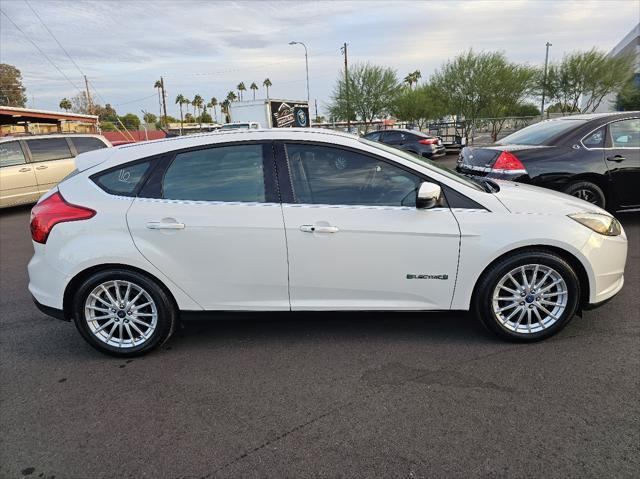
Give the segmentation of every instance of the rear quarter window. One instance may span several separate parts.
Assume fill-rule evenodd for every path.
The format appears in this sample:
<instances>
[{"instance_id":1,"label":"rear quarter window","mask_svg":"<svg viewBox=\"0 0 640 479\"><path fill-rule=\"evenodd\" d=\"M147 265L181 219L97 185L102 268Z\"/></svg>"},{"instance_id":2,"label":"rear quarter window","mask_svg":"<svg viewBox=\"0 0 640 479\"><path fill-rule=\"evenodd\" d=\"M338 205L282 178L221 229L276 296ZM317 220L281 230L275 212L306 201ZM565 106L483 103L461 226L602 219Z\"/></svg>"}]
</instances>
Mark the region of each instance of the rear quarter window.
<instances>
[{"instance_id":1,"label":"rear quarter window","mask_svg":"<svg viewBox=\"0 0 640 479\"><path fill-rule=\"evenodd\" d=\"M122 165L100 173L95 174L91 178L101 189L110 194L121 196L135 196L142 182L150 168L151 162L149 161L138 162Z\"/></svg>"},{"instance_id":2,"label":"rear quarter window","mask_svg":"<svg viewBox=\"0 0 640 479\"><path fill-rule=\"evenodd\" d=\"M78 154L84 153L90 151L108 147L105 143L99 139L94 137L77 137L73 138L70 138L75 147Z\"/></svg>"}]
</instances>

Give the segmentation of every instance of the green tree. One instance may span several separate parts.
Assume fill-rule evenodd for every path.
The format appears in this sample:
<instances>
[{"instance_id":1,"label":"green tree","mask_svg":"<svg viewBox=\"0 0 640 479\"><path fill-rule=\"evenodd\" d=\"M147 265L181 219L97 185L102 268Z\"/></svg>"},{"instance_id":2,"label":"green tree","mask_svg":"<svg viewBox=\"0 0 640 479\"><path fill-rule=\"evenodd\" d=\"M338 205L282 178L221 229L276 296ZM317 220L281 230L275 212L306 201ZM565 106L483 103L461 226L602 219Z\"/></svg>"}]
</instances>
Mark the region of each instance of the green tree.
<instances>
[{"instance_id":1,"label":"green tree","mask_svg":"<svg viewBox=\"0 0 640 479\"><path fill-rule=\"evenodd\" d=\"M391 107L399 86L396 72L392 69L366 63L355 63L349 70L348 96L349 100L348 106L345 84L344 72L340 74L332 93L330 109L332 117L343 120L357 118L365 124L365 133L373 120L387 113Z\"/></svg>"},{"instance_id":2,"label":"green tree","mask_svg":"<svg viewBox=\"0 0 640 479\"><path fill-rule=\"evenodd\" d=\"M245 82L241 82L237 85L237 89L239 94L239 101L242 101L243 97L243 92L246 91L246 87L244 83Z\"/></svg>"},{"instance_id":3,"label":"green tree","mask_svg":"<svg viewBox=\"0 0 640 479\"><path fill-rule=\"evenodd\" d=\"M160 80L156 80L154 84L154 89L157 89L158 94L159 108L159 116L162 117L162 110L163 112L162 105L162 81Z\"/></svg>"},{"instance_id":4,"label":"green tree","mask_svg":"<svg viewBox=\"0 0 640 479\"><path fill-rule=\"evenodd\" d=\"M254 82L252 82L249 88L253 91L253 100L255 100L256 92L258 89L258 87L256 83Z\"/></svg>"},{"instance_id":5,"label":"green tree","mask_svg":"<svg viewBox=\"0 0 640 479\"><path fill-rule=\"evenodd\" d=\"M229 97L232 93L234 96L236 95L231 92L227 95L227 97L221 104L221 111L225 116L225 123L229 123L230 119L229 110L229 108L231 101Z\"/></svg>"},{"instance_id":6,"label":"green tree","mask_svg":"<svg viewBox=\"0 0 640 479\"><path fill-rule=\"evenodd\" d=\"M579 110L584 113L595 111L606 96L621 90L633 73L633 65L634 59L632 55L613 57L595 49L583 52L577 51L564 56L561 62L552 64L548 67L547 80L544 88L550 103L556 103L568 109L562 113ZM582 98L584 106L579 106Z\"/></svg>"},{"instance_id":7,"label":"green tree","mask_svg":"<svg viewBox=\"0 0 640 479\"><path fill-rule=\"evenodd\" d=\"M266 89L266 96L268 100L269 98L269 89L272 85L272 83L269 78L267 78L263 81L263 85Z\"/></svg>"},{"instance_id":8,"label":"green tree","mask_svg":"<svg viewBox=\"0 0 640 479\"><path fill-rule=\"evenodd\" d=\"M154 114L149 112L145 112L147 113L144 113L143 120L146 124L155 124L157 121L157 116Z\"/></svg>"},{"instance_id":9,"label":"green tree","mask_svg":"<svg viewBox=\"0 0 640 479\"><path fill-rule=\"evenodd\" d=\"M616 101L616 109L623 111L635 111L640 110L640 75L636 74L629 79L617 96Z\"/></svg>"},{"instance_id":10,"label":"green tree","mask_svg":"<svg viewBox=\"0 0 640 479\"><path fill-rule=\"evenodd\" d=\"M411 89L402 89L395 97L391 106L391 113L400 120L410 122L416 125L421 129L424 128L429 120L436 120L446 115L447 111L440 91L432 85L428 84Z\"/></svg>"},{"instance_id":11,"label":"green tree","mask_svg":"<svg viewBox=\"0 0 640 479\"><path fill-rule=\"evenodd\" d=\"M541 112L537 106L531 103L522 103L517 105L513 111L511 116L522 117L535 117L540 116Z\"/></svg>"},{"instance_id":12,"label":"green tree","mask_svg":"<svg viewBox=\"0 0 640 479\"><path fill-rule=\"evenodd\" d=\"M132 113L128 113L125 115L119 117L119 119L127 130L138 130L140 126L140 120L138 116Z\"/></svg>"},{"instance_id":13,"label":"green tree","mask_svg":"<svg viewBox=\"0 0 640 479\"><path fill-rule=\"evenodd\" d=\"M236 100L237 100L238 97L236 96L235 92L231 91L227 94L226 100L228 100L228 102L232 102Z\"/></svg>"},{"instance_id":14,"label":"green tree","mask_svg":"<svg viewBox=\"0 0 640 479\"><path fill-rule=\"evenodd\" d=\"M212 119L211 115L207 112L203 112L199 117L199 123L212 123Z\"/></svg>"},{"instance_id":15,"label":"green tree","mask_svg":"<svg viewBox=\"0 0 640 479\"><path fill-rule=\"evenodd\" d=\"M0 106L21 107L25 107L27 99L25 93L26 89L22 84L22 78L20 70L12 65L0 63Z\"/></svg>"},{"instance_id":16,"label":"green tree","mask_svg":"<svg viewBox=\"0 0 640 479\"><path fill-rule=\"evenodd\" d=\"M180 113L180 119L181 129L182 129L184 121L183 110L183 106L186 102L186 98L181 94L180 94L176 96L175 103L179 105Z\"/></svg>"},{"instance_id":17,"label":"green tree","mask_svg":"<svg viewBox=\"0 0 640 479\"><path fill-rule=\"evenodd\" d=\"M103 131L116 131L116 128L114 123L110 121L101 121L100 124L100 129Z\"/></svg>"},{"instance_id":18,"label":"green tree","mask_svg":"<svg viewBox=\"0 0 640 479\"><path fill-rule=\"evenodd\" d=\"M64 110L68 112L72 108L72 104L70 100L65 97L65 98L62 99L59 104L60 109Z\"/></svg>"},{"instance_id":19,"label":"green tree","mask_svg":"<svg viewBox=\"0 0 640 479\"><path fill-rule=\"evenodd\" d=\"M403 83L407 84L410 89L411 89L413 84L416 84L416 87L418 82L421 77L421 73L419 70L415 70L415 71L408 74L407 74L403 80Z\"/></svg>"},{"instance_id":20,"label":"green tree","mask_svg":"<svg viewBox=\"0 0 640 479\"><path fill-rule=\"evenodd\" d=\"M184 116L184 122L187 123L195 123L196 121L195 117L189 112L187 112Z\"/></svg>"},{"instance_id":21,"label":"green tree","mask_svg":"<svg viewBox=\"0 0 640 479\"><path fill-rule=\"evenodd\" d=\"M217 121L217 117L216 106L218 105L218 101L216 97L212 97L210 103L209 103L211 108L213 109L214 117L214 121L218 122Z\"/></svg>"}]
</instances>

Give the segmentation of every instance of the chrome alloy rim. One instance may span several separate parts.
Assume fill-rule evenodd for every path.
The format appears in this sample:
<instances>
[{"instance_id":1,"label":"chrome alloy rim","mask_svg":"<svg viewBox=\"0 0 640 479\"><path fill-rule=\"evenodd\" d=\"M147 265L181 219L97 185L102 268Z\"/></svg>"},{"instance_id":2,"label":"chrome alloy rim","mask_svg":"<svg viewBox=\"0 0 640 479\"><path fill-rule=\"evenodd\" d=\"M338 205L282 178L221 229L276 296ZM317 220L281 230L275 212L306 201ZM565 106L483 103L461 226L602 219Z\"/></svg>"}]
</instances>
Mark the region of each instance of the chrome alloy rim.
<instances>
[{"instance_id":1,"label":"chrome alloy rim","mask_svg":"<svg viewBox=\"0 0 640 479\"><path fill-rule=\"evenodd\" d=\"M573 195L578 198L593 204L597 205L598 203L598 199L595 194L591 191L587 189L579 189L574 192Z\"/></svg>"},{"instance_id":2,"label":"chrome alloy rim","mask_svg":"<svg viewBox=\"0 0 640 479\"><path fill-rule=\"evenodd\" d=\"M151 297L144 289L132 282L121 280L111 280L103 283L94 288L88 296L85 303L85 318L90 330L97 339L108 345L124 349L139 346L148 340L156 329L158 316L156 304Z\"/></svg>"},{"instance_id":3,"label":"chrome alloy rim","mask_svg":"<svg viewBox=\"0 0 640 479\"><path fill-rule=\"evenodd\" d=\"M494 290L492 304L494 314L503 327L511 331L524 334L536 333L545 329L557 322L566 309L568 297L568 290L566 282L558 272L547 266L539 264L528 264L514 269L501 278Z\"/></svg>"}]
</instances>

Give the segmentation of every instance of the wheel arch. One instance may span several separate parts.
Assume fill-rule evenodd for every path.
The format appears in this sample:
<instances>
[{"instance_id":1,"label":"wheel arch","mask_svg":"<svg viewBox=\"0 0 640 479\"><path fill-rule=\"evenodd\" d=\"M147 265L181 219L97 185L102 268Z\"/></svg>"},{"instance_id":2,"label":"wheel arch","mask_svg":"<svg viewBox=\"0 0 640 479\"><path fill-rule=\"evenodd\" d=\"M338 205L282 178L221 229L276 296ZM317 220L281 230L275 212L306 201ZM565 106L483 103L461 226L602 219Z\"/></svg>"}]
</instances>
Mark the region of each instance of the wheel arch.
<instances>
[{"instance_id":1,"label":"wheel arch","mask_svg":"<svg viewBox=\"0 0 640 479\"><path fill-rule=\"evenodd\" d=\"M613 196L611 185L611 181L607 173L606 175L595 173L582 173L571 176L563 187L563 191L569 188L573 184L585 181L592 183L598 186L604 193L607 206L613 203L615 199Z\"/></svg>"},{"instance_id":2,"label":"wheel arch","mask_svg":"<svg viewBox=\"0 0 640 479\"><path fill-rule=\"evenodd\" d=\"M131 271L144 276L153 281L161 288L172 302L175 308L176 312L180 311L175 297L169 288L157 277L142 269L130 265L117 263L107 263L89 267L76 274L68 283L65 288L63 298L63 309L64 319L68 321L72 321L72 308L73 294L80 284L92 275L98 272L113 269Z\"/></svg>"},{"instance_id":3,"label":"wheel arch","mask_svg":"<svg viewBox=\"0 0 640 479\"><path fill-rule=\"evenodd\" d=\"M474 305L479 284L493 265L507 256L523 252L544 252L556 254L568 263L573 269L578 277L580 296L578 304L578 313L580 313L585 306L589 304L590 292L590 283L588 274L581 260L576 256L570 252L557 246L545 245L532 245L517 248L504 252L487 264L476 280L473 289L470 304Z\"/></svg>"}]
</instances>

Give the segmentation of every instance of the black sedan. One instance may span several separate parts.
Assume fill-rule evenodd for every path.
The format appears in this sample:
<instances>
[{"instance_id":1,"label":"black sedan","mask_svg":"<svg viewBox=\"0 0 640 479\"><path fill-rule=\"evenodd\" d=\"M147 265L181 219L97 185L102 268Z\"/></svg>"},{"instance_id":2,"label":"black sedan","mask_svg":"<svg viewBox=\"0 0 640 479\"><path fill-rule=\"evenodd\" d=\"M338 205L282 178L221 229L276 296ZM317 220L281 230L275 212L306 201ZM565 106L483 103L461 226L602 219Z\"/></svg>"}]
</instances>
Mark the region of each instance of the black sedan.
<instances>
[{"instance_id":1,"label":"black sedan","mask_svg":"<svg viewBox=\"0 0 640 479\"><path fill-rule=\"evenodd\" d=\"M378 141L397 148L417 155L423 157L431 159L444 156L446 152L444 147L440 138L434 137L415 130L395 129L384 130L368 133L363 137L369 140Z\"/></svg>"},{"instance_id":2,"label":"black sedan","mask_svg":"<svg viewBox=\"0 0 640 479\"><path fill-rule=\"evenodd\" d=\"M456 168L459 172L494 179L504 179L527 183L567 193L612 211L640 209L640 112L622 112L616 113L569 116L537 123L518 131L488 147L466 147L461 151Z\"/></svg>"}]
</instances>

